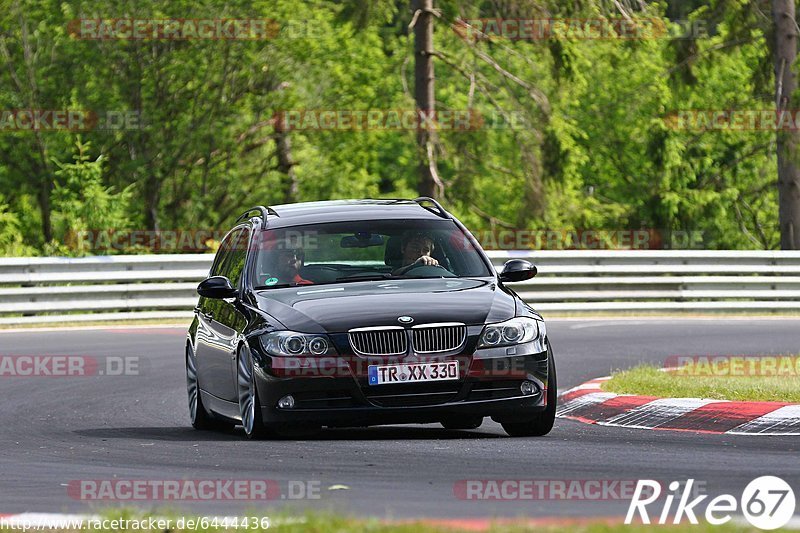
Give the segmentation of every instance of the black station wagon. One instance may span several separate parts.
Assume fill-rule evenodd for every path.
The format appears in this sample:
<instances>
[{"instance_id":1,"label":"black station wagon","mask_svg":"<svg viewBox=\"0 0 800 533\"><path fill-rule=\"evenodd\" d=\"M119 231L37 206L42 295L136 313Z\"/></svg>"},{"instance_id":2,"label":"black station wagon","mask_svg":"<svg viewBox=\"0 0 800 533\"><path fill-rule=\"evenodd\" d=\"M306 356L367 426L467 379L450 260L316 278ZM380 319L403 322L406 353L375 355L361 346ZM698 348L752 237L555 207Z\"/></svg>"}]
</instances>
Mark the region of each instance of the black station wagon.
<instances>
[{"instance_id":1,"label":"black station wagon","mask_svg":"<svg viewBox=\"0 0 800 533\"><path fill-rule=\"evenodd\" d=\"M187 339L185 358L191 422L198 429L243 427L248 438L304 433L318 428L413 423L440 423L448 429L475 429L489 416L513 436L542 436L552 430L556 406L556 372L543 318L505 284L532 278L537 269L527 261L511 259L498 274L474 237L434 199L420 198L413 200L374 199L315 202L253 208L243 213L221 243L208 276L198 287L199 300Z\"/></svg>"}]
</instances>

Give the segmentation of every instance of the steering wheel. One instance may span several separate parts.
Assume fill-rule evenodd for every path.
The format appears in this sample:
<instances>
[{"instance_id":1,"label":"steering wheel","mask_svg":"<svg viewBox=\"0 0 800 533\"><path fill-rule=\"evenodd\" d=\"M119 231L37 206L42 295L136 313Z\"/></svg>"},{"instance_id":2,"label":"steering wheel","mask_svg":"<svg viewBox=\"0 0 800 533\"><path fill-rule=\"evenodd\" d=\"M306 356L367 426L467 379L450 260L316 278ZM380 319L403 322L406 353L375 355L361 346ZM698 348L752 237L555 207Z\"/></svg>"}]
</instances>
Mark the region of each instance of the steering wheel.
<instances>
[{"instance_id":1,"label":"steering wheel","mask_svg":"<svg viewBox=\"0 0 800 533\"><path fill-rule=\"evenodd\" d=\"M425 265L421 264L413 266L403 274L408 275L414 272L416 276L433 277L458 277L441 265ZM429 276L425 276L426 272Z\"/></svg>"}]
</instances>

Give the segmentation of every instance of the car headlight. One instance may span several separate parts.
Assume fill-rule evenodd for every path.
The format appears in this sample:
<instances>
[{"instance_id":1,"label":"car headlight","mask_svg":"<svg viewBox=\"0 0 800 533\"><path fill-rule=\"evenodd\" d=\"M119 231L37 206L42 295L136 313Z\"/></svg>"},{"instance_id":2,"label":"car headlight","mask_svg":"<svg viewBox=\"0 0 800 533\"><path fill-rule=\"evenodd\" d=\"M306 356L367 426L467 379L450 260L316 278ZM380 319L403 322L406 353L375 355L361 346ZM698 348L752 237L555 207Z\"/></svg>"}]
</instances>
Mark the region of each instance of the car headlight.
<instances>
[{"instance_id":1,"label":"car headlight","mask_svg":"<svg viewBox=\"0 0 800 533\"><path fill-rule=\"evenodd\" d=\"M499 323L486 325L482 333L478 342L478 348L485 348L509 346L530 342L536 340L541 340L542 347L546 332L544 322L532 318L522 317L518 317Z\"/></svg>"},{"instance_id":2,"label":"car headlight","mask_svg":"<svg viewBox=\"0 0 800 533\"><path fill-rule=\"evenodd\" d=\"M337 352L326 335L316 334L307 334L288 331L277 331L260 336L260 341L262 346L267 353L274 356L314 356L335 355Z\"/></svg>"}]
</instances>

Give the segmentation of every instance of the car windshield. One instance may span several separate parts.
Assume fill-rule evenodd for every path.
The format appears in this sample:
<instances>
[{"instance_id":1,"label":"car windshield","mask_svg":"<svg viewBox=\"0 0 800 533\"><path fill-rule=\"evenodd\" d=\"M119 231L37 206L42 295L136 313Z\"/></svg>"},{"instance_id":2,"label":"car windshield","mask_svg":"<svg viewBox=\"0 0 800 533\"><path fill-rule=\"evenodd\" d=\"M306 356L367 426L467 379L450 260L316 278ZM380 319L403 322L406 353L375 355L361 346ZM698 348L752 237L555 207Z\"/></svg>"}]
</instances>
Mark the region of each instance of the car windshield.
<instances>
[{"instance_id":1,"label":"car windshield","mask_svg":"<svg viewBox=\"0 0 800 533\"><path fill-rule=\"evenodd\" d=\"M492 275L487 265L468 236L451 220L402 219L398 220L376 220L327 223L285 228L269 229L261 233L256 245L257 257L254 262L253 285L258 289L266 289L315 284L326 284L391 279L473 277L484 277Z\"/></svg>"}]
</instances>

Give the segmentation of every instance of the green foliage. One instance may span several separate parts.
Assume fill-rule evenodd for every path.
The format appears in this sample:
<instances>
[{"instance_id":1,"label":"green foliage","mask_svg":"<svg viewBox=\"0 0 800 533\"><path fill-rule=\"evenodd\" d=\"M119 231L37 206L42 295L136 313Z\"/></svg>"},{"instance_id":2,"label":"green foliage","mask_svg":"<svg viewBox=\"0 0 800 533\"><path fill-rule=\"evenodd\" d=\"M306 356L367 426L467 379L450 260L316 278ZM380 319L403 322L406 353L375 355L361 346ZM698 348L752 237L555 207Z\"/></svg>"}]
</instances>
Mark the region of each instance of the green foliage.
<instances>
[{"instance_id":1,"label":"green foliage","mask_svg":"<svg viewBox=\"0 0 800 533\"><path fill-rule=\"evenodd\" d=\"M227 227L245 205L353 197L411 197L416 195L418 154L414 129L277 131L275 115L288 110L413 110L414 62L410 0L370 0L366 2L270 0L218 2L211 0L73 1L23 0L0 12L0 109L81 109L129 115L136 119L125 128L83 131L0 131L0 188L5 194L0 242L7 254L75 253L64 244L67 233L84 229L214 229ZM435 20L436 108L470 112L484 121L468 131L439 131L435 153L439 175L446 187L444 202L475 231L499 227L526 229L640 229L700 231L709 248L776 248L778 240L774 131L675 130L665 118L679 110L770 109L769 35L762 16L747 2L646 3L630 16L660 20L674 28L668 17L705 22L708 35L636 39L478 39L453 30L459 18L621 18L617 8L606 2L475 3L458 0L436 0L441 13ZM272 18L281 30L272 39L249 41L211 40L86 40L69 36L70 20L95 17L157 19Z\"/></svg>"},{"instance_id":2,"label":"green foliage","mask_svg":"<svg viewBox=\"0 0 800 533\"><path fill-rule=\"evenodd\" d=\"M14 256L33 255L34 250L23 243L22 235L20 231L21 225L18 215L10 209L3 196L0 194L0 252L4 257Z\"/></svg>"},{"instance_id":3,"label":"green foliage","mask_svg":"<svg viewBox=\"0 0 800 533\"><path fill-rule=\"evenodd\" d=\"M133 184L118 192L112 187L106 186L103 181L103 155L92 160L88 153L91 146L78 140L73 163L56 162L56 185L52 193L51 204L53 211L53 221L58 243L70 242L81 232L90 231L112 232L131 228L130 215L132 208ZM54 250L59 250L58 246L51 244Z\"/></svg>"}]
</instances>

